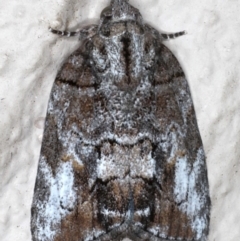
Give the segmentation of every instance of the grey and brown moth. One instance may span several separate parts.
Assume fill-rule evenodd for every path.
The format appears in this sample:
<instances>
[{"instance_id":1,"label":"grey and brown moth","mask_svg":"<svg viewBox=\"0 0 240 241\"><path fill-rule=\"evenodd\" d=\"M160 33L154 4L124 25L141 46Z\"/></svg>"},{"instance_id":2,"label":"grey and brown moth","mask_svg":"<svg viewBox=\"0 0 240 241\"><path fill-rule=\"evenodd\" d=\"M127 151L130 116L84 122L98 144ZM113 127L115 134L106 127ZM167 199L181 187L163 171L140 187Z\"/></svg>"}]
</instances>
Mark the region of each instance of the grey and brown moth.
<instances>
[{"instance_id":1,"label":"grey and brown moth","mask_svg":"<svg viewBox=\"0 0 240 241\"><path fill-rule=\"evenodd\" d=\"M94 240L105 241L129 239L135 241L139 240L162 241L174 240L189 241L206 241L209 229L210 199L204 150L198 128L193 105L188 85L182 69L175 57L163 43L165 39L177 37L185 33L168 34L160 33L150 26L144 23L138 10L130 5L127 0L112 0L110 6L103 10L99 25L91 25L77 32L63 32L51 29L53 33L70 36L78 35L81 40L81 46L65 61L54 82L49 102L32 206L31 228L33 241L87 241Z\"/></svg>"}]
</instances>

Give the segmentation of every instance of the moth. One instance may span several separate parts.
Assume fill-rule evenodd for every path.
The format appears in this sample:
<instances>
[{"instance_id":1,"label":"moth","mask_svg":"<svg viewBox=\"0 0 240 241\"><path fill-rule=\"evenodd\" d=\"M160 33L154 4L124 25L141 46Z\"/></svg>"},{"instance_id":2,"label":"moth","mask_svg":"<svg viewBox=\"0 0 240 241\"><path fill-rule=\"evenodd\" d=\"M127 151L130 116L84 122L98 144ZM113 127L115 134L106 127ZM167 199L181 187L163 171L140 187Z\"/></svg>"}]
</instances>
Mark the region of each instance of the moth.
<instances>
[{"instance_id":1,"label":"moth","mask_svg":"<svg viewBox=\"0 0 240 241\"><path fill-rule=\"evenodd\" d=\"M89 26L77 32L61 31L50 29L52 33L67 36L79 36L81 45L64 63L53 84L49 102L31 212L32 241L87 241L94 240L105 241L129 239L135 241L139 240L160 241L206 241L209 230L210 200L205 156L189 88L182 68L170 50L163 44L164 40L182 36L185 32L170 34L160 33L150 26L144 23L139 10L130 5L127 0L112 0L109 6L102 11L99 24Z\"/></svg>"}]
</instances>

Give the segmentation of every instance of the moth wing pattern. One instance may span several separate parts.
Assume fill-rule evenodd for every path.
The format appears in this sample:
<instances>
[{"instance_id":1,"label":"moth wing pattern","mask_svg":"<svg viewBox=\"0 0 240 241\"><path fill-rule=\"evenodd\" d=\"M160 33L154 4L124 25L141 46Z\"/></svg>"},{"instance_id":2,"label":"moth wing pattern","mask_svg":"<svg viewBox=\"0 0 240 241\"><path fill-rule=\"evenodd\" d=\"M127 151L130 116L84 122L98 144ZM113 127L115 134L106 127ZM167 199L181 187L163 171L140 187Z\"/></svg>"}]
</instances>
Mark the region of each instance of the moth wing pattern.
<instances>
[{"instance_id":1,"label":"moth wing pattern","mask_svg":"<svg viewBox=\"0 0 240 241\"><path fill-rule=\"evenodd\" d=\"M152 154L156 160L156 175L155 210L152 225L149 229L163 237L179 240L206 240L208 232L210 205L208 181L204 150L198 128L193 104L188 84L186 78L180 65L175 57L168 48L161 43L158 44L162 46L160 53L161 57L158 64L158 70L155 79L158 82L155 87L156 93L156 116L160 123L158 124L165 128L165 135L156 146ZM161 83L164 78L167 82Z\"/></svg>"},{"instance_id":2,"label":"moth wing pattern","mask_svg":"<svg viewBox=\"0 0 240 241\"><path fill-rule=\"evenodd\" d=\"M54 82L49 101L32 207L31 229L33 241L88 241L92 240L107 241L128 238L134 241L140 240L163 241L173 240L192 241L206 241L209 227L210 201L205 156L197 124L194 108L187 81L180 65L169 49L162 43L166 34L160 34L148 25L143 24L140 13L125 0L112 0L110 6L102 12L100 26L92 26L83 32L86 36L81 45L64 63ZM88 31L92 32L87 36Z\"/></svg>"},{"instance_id":3,"label":"moth wing pattern","mask_svg":"<svg viewBox=\"0 0 240 241\"><path fill-rule=\"evenodd\" d=\"M94 146L89 143L83 143L79 134L76 128L80 126L82 133L90 127L91 121L94 117L93 107L94 103L93 82L94 78L85 62L84 55L83 57L81 51L77 50L74 54L70 56L62 68L53 85L49 102L42 145L38 171L35 188L35 192L32 210L32 224L33 240L73 240L71 237L79 237L74 240L82 240L88 230L96 228L98 226L96 222L92 216L96 207L94 200L97 196L91 191L94 187L93 184L97 177L95 168L98 155ZM54 230L61 230L59 239ZM71 236L68 236L70 232Z\"/></svg>"}]
</instances>

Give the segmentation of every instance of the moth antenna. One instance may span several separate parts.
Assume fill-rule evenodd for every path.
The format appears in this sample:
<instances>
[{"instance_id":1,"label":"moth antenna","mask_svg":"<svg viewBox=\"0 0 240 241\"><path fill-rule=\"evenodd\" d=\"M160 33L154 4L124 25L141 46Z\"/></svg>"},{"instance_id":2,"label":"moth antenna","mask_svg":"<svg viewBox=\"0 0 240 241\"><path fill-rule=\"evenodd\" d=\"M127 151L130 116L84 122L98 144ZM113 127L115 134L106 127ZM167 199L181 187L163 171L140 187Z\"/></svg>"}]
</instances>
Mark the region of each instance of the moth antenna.
<instances>
[{"instance_id":1,"label":"moth antenna","mask_svg":"<svg viewBox=\"0 0 240 241\"><path fill-rule=\"evenodd\" d=\"M88 26L80 30L72 32L73 31L64 31L56 30L50 27L49 26L49 31L54 34L60 35L61 36L72 37L77 36L89 38L93 36L96 32L97 25L91 25L89 26Z\"/></svg>"},{"instance_id":2,"label":"moth antenna","mask_svg":"<svg viewBox=\"0 0 240 241\"><path fill-rule=\"evenodd\" d=\"M54 34L55 34L63 36L70 37L74 36L79 35L79 33L80 31L73 32L67 31L63 31L52 29L54 28L49 27L49 31L53 33Z\"/></svg>"},{"instance_id":3,"label":"moth antenna","mask_svg":"<svg viewBox=\"0 0 240 241\"><path fill-rule=\"evenodd\" d=\"M181 32L171 33L169 34L161 33L161 37L162 36L164 40L175 39L176 38L184 35L188 33L185 31L179 31Z\"/></svg>"}]
</instances>

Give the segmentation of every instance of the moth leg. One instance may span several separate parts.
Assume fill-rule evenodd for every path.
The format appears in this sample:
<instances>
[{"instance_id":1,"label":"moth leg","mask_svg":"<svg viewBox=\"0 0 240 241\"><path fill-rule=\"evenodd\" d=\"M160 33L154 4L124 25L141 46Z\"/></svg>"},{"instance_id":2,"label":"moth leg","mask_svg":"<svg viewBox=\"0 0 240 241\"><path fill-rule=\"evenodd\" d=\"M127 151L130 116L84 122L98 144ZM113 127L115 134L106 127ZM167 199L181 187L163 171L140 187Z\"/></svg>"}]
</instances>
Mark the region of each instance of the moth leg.
<instances>
[{"instance_id":1,"label":"moth leg","mask_svg":"<svg viewBox=\"0 0 240 241\"><path fill-rule=\"evenodd\" d=\"M163 40L167 40L176 38L186 34L188 32L184 31L179 31L181 32L171 33L169 34L161 33L161 35L163 38Z\"/></svg>"},{"instance_id":2,"label":"moth leg","mask_svg":"<svg viewBox=\"0 0 240 241\"><path fill-rule=\"evenodd\" d=\"M74 32L68 31L62 31L54 29L50 27L49 26L49 31L54 34L56 34L62 36L70 37L77 36L88 38L89 38L96 34L97 25L91 25L89 26L88 26L80 30Z\"/></svg>"}]
</instances>

